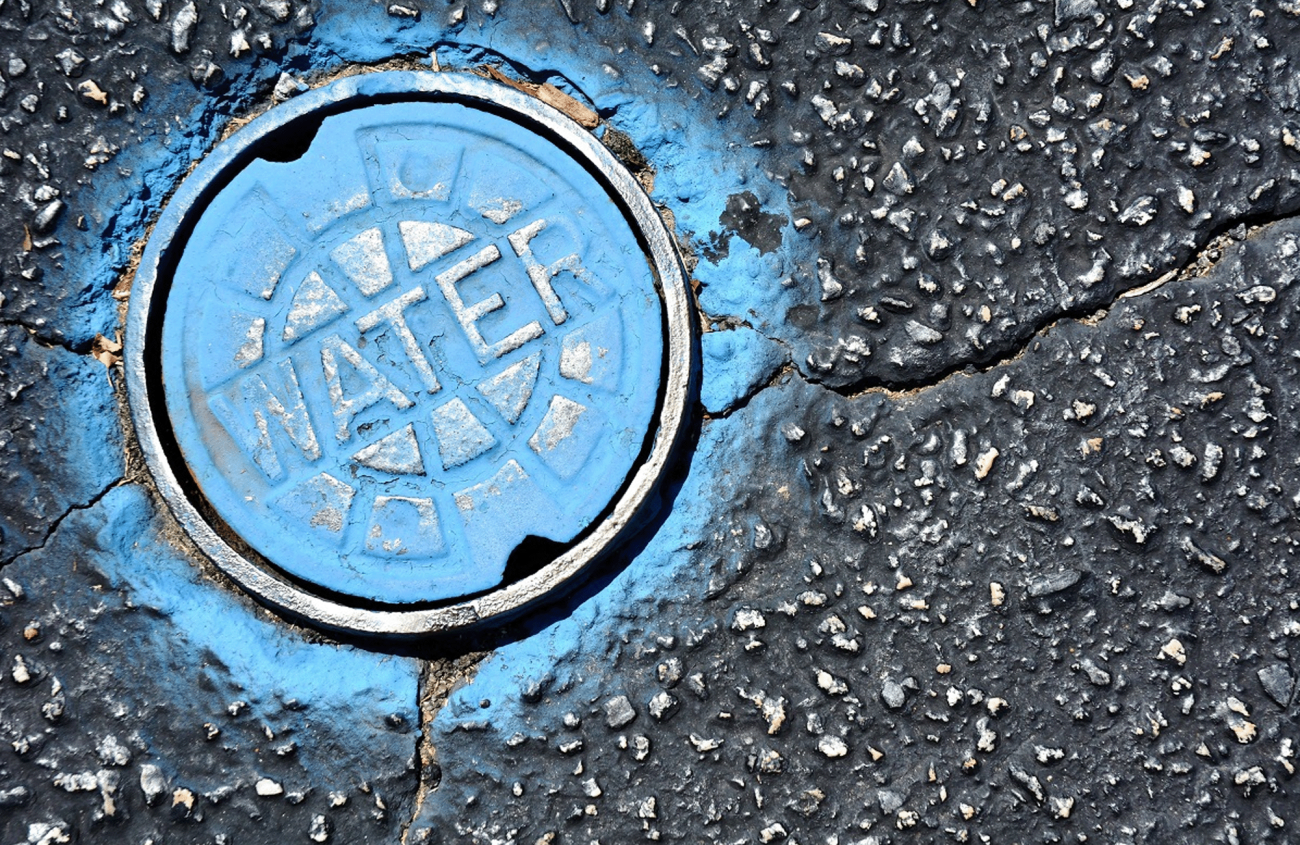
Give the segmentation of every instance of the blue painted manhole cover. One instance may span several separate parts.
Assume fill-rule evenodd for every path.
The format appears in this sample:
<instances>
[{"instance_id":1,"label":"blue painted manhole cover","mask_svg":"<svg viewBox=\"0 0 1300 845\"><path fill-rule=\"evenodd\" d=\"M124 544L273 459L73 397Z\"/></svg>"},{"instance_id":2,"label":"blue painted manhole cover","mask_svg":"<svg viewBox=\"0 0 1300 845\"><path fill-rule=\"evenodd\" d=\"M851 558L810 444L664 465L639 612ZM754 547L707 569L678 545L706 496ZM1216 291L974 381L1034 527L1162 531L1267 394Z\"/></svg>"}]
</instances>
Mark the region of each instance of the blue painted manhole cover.
<instances>
[{"instance_id":1,"label":"blue painted manhole cover","mask_svg":"<svg viewBox=\"0 0 1300 845\"><path fill-rule=\"evenodd\" d=\"M152 234L131 292L128 374L133 416L152 472L182 525L217 564L262 599L327 626L363 632L415 633L460 627L513 612L567 581L632 529L681 430L692 369L690 323L682 274L662 223L635 182L601 144L558 112L511 88L460 74L379 73L342 79L272 110L225 141L184 183ZM519 564L523 578L507 578L507 564Z\"/></svg>"}]
</instances>

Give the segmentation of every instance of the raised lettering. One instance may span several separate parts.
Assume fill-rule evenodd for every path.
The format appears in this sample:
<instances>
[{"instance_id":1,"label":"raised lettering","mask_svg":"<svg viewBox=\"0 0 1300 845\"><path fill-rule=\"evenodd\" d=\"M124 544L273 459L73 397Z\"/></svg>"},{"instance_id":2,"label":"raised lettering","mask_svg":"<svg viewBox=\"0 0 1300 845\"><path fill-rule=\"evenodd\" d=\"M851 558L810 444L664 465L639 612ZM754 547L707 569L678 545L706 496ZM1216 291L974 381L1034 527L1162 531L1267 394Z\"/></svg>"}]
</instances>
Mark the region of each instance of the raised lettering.
<instances>
[{"instance_id":1,"label":"raised lettering","mask_svg":"<svg viewBox=\"0 0 1300 845\"><path fill-rule=\"evenodd\" d=\"M541 336L544 332L539 322L532 321L496 343L489 345L477 326L477 321L486 315L505 306L504 300L499 293L494 293L486 299L467 307L456 289L456 284L471 274L501 258L500 250L493 244L460 262L435 278L439 286L481 363L486 363L491 359L500 357Z\"/></svg>"},{"instance_id":2,"label":"raised lettering","mask_svg":"<svg viewBox=\"0 0 1300 845\"><path fill-rule=\"evenodd\" d=\"M340 442L346 442L351 436L351 421L360 413L382 399L386 399L398 409L405 409L413 406L414 402L385 377L354 348L335 334L322 341L321 356L334 418L336 439ZM340 368L341 363L351 367L358 383L366 385L364 389L350 396L346 395Z\"/></svg>"},{"instance_id":3,"label":"raised lettering","mask_svg":"<svg viewBox=\"0 0 1300 845\"><path fill-rule=\"evenodd\" d=\"M509 235L508 240L518 257L522 260L531 281L546 307L548 313L555 325L561 325L567 320L568 314L554 289L552 281L561 272L567 270L580 280L592 286L596 284L594 277L584 266L575 252L565 256L548 265L542 264L533 253L530 242L547 227L547 222L542 218Z\"/></svg>"},{"instance_id":4,"label":"raised lettering","mask_svg":"<svg viewBox=\"0 0 1300 845\"><path fill-rule=\"evenodd\" d=\"M274 419L284 434L308 461L315 461L322 455L291 360L286 358L277 365L281 375L279 390L272 388L260 374L249 374L239 381L238 392L246 412L243 416L236 412L227 394L219 393L210 397L209 404L213 412L232 437L270 479L279 480L284 473L276 448L270 421ZM251 426L248 418L251 409Z\"/></svg>"},{"instance_id":5,"label":"raised lettering","mask_svg":"<svg viewBox=\"0 0 1300 845\"><path fill-rule=\"evenodd\" d=\"M440 384L430 364L404 318L404 310L409 306L424 300L426 296L423 287L417 287L356 320L356 326L363 333L369 331L382 323L387 323L397 335L408 358L417 371L428 393L437 393L440 389Z\"/></svg>"}]
</instances>

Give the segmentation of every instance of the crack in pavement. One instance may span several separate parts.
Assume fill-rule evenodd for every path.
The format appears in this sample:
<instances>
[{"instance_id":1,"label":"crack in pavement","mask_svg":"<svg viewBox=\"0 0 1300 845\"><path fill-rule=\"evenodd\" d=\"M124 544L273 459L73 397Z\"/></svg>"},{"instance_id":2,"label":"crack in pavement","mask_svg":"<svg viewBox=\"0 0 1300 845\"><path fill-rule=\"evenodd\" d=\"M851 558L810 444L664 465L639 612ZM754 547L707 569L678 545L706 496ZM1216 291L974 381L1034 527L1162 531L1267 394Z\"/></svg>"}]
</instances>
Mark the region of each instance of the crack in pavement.
<instances>
[{"instance_id":1,"label":"crack in pavement","mask_svg":"<svg viewBox=\"0 0 1300 845\"><path fill-rule=\"evenodd\" d=\"M1205 277L1225 258L1229 247L1241 243L1268 228L1293 219L1300 219L1299 211L1257 220L1237 219L1220 228L1188 262L1148 282L1119 291L1102 305L1070 308L1045 316L1022 343L984 363L966 360L956 362L930 379L914 382L899 382L873 377L841 387L833 387L806 373L792 356L790 363L783 367L764 385L738 399L726 413L705 415L707 420L725 419L745 407L761 392L779 386L792 374L807 384L851 399L870 393L882 393L894 401L912 397L921 392L936 388L955 376L971 376L989 372L1019 360L1032 346L1060 323L1070 320L1086 324L1099 320L1123 300L1144 296L1173 281L1182 281ZM789 348L787 344L762 332L741 320L737 325L745 325L769 340ZM730 318L706 316L701 309L701 314L718 323Z\"/></svg>"},{"instance_id":2,"label":"crack in pavement","mask_svg":"<svg viewBox=\"0 0 1300 845\"><path fill-rule=\"evenodd\" d=\"M50 522L42 538L38 544L24 549L0 561L0 570L4 569L17 560L24 556L40 550L46 547L65 519L74 512L88 510L96 505L114 489L130 481L125 474L118 477L86 502L72 504Z\"/></svg>"},{"instance_id":3,"label":"crack in pavement","mask_svg":"<svg viewBox=\"0 0 1300 845\"><path fill-rule=\"evenodd\" d=\"M739 397L726 410L714 413L702 410L703 421L708 422L728 419L735 414L742 411L760 394L770 389L779 387L791 374L810 384L800 371L789 362L779 367L766 383ZM781 342L768 337L760 332L761 336L778 343ZM697 406L703 408L701 404L697 402Z\"/></svg>"},{"instance_id":4,"label":"crack in pavement","mask_svg":"<svg viewBox=\"0 0 1300 845\"><path fill-rule=\"evenodd\" d=\"M0 326L20 328L27 332L30 339L39 346L49 349L60 349L76 355L85 354L85 349L79 349L73 344L65 339L61 339L55 335L49 334L47 330L23 320L11 317L0 318Z\"/></svg>"},{"instance_id":5,"label":"crack in pavement","mask_svg":"<svg viewBox=\"0 0 1300 845\"><path fill-rule=\"evenodd\" d=\"M706 420L725 419L747 407L762 392L782 385L793 375L805 383L851 399L870 392L882 392L895 401L938 386L954 376L989 372L1020 359L1036 342L1064 320L1088 323L1098 320L1122 300L1147 295L1170 282L1204 277L1227 257L1227 249L1272 226L1300 216L1298 212L1256 221L1237 219L1222 227L1187 263L1146 283L1119 291L1106 302L1097 306L1066 308L1045 316L1023 342L983 364L970 359L958 361L933 378L917 382L895 381L873 377L836 389L805 373L793 356L764 384L740 397L725 413L704 414ZM472 678L479 663L492 653L487 651L422 661L419 694L420 730L415 742L415 773L418 785L409 819L402 823L399 841L405 845L414 831L429 798L439 787L441 775L432 723L455 689ZM45 548L72 513L93 508L115 488L135 481L130 474L122 474L84 503L72 504L50 522L39 542L0 561L0 570L27 555ZM730 316L708 314L696 301L701 322L729 328L746 327L792 353L789 343L759 330L750 323ZM86 353L22 320L0 319L0 324L23 328L36 343L80 355Z\"/></svg>"},{"instance_id":6,"label":"crack in pavement","mask_svg":"<svg viewBox=\"0 0 1300 845\"><path fill-rule=\"evenodd\" d=\"M713 324L723 326L713 331L727 331L743 328L753 331L758 335L780 347L784 350L789 360L777 368L766 383L740 396L725 410L718 412L709 412L697 398L696 404L704 421L720 420L725 419L742 410L760 393L770 388L779 386L787 376L793 373L803 377L792 364L794 357L794 350L788 341L768 335L747 321L728 315L718 317L707 313L697 305L697 311L703 325Z\"/></svg>"},{"instance_id":7,"label":"crack in pavement","mask_svg":"<svg viewBox=\"0 0 1300 845\"><path fill-rule=\"evenodd\" d=\"M403 845L407 842L429 796L438 789L441 781L441 768L437 761L437 751L433 736L433 721L447 703L452 692L462 684L472 680L480 663L491 655L493 651L472 651L458 656L422 660L418 705L420 714L420 731L416 740L415 768L418 785L410 817L402 824L399 841Z\"/></svg>"},{"instance_id":8,"label":"crack in pavement","mask_svg":"<svg viewBox=\"0 0 1300 845\"><path fill-rule=\"evenodd\" d=\"M1020 343L1005 349L1000 355L994 350L987 356L976 355L957 361L929 378L917 381L893 380L876 376L869 376L844 386L831 386L803 371L796 360L792 360L793 367L804 381L850 398L872 392L884 392L892 398L908 396L937 386L954 375L988 372L1020 358L1031 345L1062 321L1071 320L1086 322L1106 313L1122 299L1143 295L1170 281L1204 276L1223 257L1222 252L1226 245L1239 242L1265 228L1300 217L1300 209L1281 214L1235 218L1212 230L1205 246L1196 252L1187 263L1151 281L1119 291L1103 304L1067 307L1044 316L1034 324L1032 332ZM1209 255L1218 249L1220 255L1209 261Z\"/></svg>"}]
</instances>

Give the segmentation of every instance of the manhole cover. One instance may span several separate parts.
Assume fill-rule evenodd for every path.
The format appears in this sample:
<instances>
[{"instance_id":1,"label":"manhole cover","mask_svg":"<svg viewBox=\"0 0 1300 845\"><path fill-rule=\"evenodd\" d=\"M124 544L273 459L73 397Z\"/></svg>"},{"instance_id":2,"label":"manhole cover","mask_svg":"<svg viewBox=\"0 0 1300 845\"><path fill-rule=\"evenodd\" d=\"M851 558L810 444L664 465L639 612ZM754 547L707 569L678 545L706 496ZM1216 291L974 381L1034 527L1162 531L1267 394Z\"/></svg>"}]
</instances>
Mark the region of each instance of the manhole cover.
<instances>
[{"instance_id":1,"label":"manhole cover","mask_svg":"<svg viewBox=\"0 0 1300 845\"><path fill-rule=\"evenodd\" d=\"M183 526L220 568L262 599L327 626L363 632L415 633L460 627L514 612L571 578L632 528L681 430L692 368L688 297L667 233L638 184L596 139L553 109L511 88L462 74L377 73L340 80L269 111L224 142L186 179L152 234L133 287L128 326L131 407L150 468Z\"/></svg>"}]
</instances>

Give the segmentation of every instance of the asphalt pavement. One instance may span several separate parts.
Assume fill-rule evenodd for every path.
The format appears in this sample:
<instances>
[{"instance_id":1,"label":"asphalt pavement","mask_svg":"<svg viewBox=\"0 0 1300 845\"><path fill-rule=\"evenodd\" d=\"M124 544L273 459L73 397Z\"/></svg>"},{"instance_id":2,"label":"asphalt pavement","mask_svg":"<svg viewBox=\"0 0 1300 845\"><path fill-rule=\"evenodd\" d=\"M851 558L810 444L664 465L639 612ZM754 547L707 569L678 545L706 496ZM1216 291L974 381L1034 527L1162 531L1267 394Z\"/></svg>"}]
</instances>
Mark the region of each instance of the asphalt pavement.
<instances>
[{"instance_id":1,"label":"asphalt pavement","mask_svg":"<svg viewBox=\"0 0 1300 845\"><path fill-rule=\"evenodd\" d=\"M1300 4L1198 0L1028 2L524 0L354 2L117 0L81 4L0 0L0 712L0 843L561 843L1286 842L1296 839L1300 577L1293 573L1300 502L1300 66ZM122 364L126 310L152 228L186 175L250 119L343 77L384 70L479 74L560 104L636 176L676 242L694 300L696 377L681 447L667 466L648 517L574 587L508 620L439 637L397 639L327 631L249 596L180 525L153 476L131 420Z\"/></svg>"}]
</instances>

